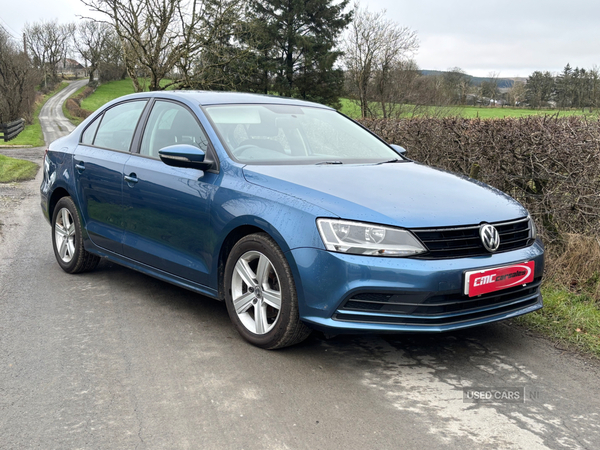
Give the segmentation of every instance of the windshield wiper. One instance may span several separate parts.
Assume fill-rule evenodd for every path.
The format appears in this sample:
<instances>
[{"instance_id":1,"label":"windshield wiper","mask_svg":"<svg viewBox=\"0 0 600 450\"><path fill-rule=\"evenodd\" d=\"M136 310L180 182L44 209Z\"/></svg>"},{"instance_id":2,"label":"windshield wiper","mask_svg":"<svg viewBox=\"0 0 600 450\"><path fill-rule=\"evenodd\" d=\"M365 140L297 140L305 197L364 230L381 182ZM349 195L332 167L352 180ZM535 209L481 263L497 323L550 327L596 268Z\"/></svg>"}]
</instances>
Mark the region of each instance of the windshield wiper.
<instances>
[{"instance_id":1,"label":"windshield wiper","mask_svg":"<svg viewBox=\"0 0 600 450\"><path fill-rule=\"evenodd\" d=\"M328 165L339 164L343 164L343 162L341 161L324 161L316 163L316 165Z\"/></svg>"},{"instance_id":2,"label":"windshield wiper","mask_svg":"<svg viewBox=\"0 0 600 450\"><path fill-rule=\"evenodd\" d=\"M397 158L395 159L389 160L376 163L376 165L378 165L390 163L394 163L405 162L405 161L406 160Z\"/></svg>"}]
</instances>

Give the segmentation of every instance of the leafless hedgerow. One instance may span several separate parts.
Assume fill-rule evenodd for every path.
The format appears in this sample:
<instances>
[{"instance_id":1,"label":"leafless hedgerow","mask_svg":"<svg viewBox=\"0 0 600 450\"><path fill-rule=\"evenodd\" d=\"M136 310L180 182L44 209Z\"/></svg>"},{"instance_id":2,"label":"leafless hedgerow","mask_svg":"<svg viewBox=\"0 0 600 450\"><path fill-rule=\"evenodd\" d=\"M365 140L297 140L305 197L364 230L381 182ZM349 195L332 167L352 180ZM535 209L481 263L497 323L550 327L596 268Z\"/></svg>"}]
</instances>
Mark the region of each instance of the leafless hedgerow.
<instances>
[{"instance_id":1,"label":"leafless hedgerow","mask_svg":"<svg viewBox=\"0 0 600 450\"><path fill-rule=\"evenodd\" d=\"M81 101L90 95L96 90L92 87L88 86L80 93L77 96L67 99L65 106L72 115L84 119L93 113L92 112L81 108Z\"/></svg>"},{"instance_id":2,"label":"leafless hedgerow","mask_svg":"<svg viewBox=\"0 0 600 450\"><path fill-rule=\"evenodd\" d=\"M578 117L558 118L554 116L533 116L525 118L509 118L493 120L454 118L417 118L402 120L367 119L360 122L386 140L406 147L410 158L425 164L474 177L509 194L521 202L534 217L541 236L549 251L550 262L565 263L568 258L559 258L574 249L572 235L590 237L589 248L600 247L600 121ZM600 251L591 251L588 262L593 272L600 272Z\"/></svg>"}]
</instances>

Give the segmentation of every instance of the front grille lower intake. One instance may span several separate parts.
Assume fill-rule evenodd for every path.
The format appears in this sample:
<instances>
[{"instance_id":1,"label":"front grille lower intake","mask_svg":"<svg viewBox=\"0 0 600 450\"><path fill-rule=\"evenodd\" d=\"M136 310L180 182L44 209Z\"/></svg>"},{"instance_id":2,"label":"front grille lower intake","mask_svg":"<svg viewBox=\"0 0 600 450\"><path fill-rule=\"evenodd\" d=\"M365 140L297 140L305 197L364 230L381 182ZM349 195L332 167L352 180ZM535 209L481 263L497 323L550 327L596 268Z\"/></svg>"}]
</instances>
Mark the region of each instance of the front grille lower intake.
<instances>
[{"instance_id":1,"label":"front grille lower intake","mask_svg":"<svg viewBox=\"0 0 600 450\"><path fill-rule=\"evenodd\" d=\"M537 303L539 299L539 290L542 278L538 277L525 286L519 286L471 298L459 293L441 294L430 296L411 293L363 293L355 294L346 300L333 316L335 320L354 322L390 324L416 326L440 326L487 318L524 309Z\"/></svg>"}]
</instances>

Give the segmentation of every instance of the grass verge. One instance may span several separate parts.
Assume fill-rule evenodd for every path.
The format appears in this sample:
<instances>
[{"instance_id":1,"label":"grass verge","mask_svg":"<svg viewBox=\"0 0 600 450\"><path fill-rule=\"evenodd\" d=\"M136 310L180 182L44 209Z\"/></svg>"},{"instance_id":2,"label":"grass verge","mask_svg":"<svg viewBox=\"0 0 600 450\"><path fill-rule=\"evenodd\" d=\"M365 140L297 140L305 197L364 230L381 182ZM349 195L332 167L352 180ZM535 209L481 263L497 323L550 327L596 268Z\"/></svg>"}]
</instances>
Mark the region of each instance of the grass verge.
<instances>
[{"instance_id":1,"label":"grass verge","mask_svg":"<svg viewBox=\"0 0 600 450\"><path fill-rule=\"evenodd\" d=\"M36 176L39 166L32 162L13 158L2 155L0 155L0 183L24 181L32 179Z\"/></svg>"},{"instance_id":2,"label":"grass verge","mask_svg":"<svg viewBox=\"0 0 600 450\"><path fill-rule=\"evenodd\" d=\"M559 285L554 285L549 282L542 288L544 303L544 309L517 318L516 322L540 333L560 347L591 355L600 358L600 305L589 292L572 292Z\"/></svg>"},{"instance_id":3,"label":"grass verge","mask_svg":"<svg viewBox=\"0 0 600 450\"><path fill-rule=\"evenodd\" d=\"M6 143L7 145L16 146L28 146L39 147L45 145L42 129L39 120L39 114L41 109L48 99L64 88L68 86L68 83L62 82L57 88L42 97L42 99L38 102L34 112L33 123L24 127L26 128L14 139Z\"/></svg>"},{"instance_id":4,"label":"grass verge","mask_svg":"<svg viewBox=\"0 0 600 450\"><path fill-rule=\"evenodd\" d=\"M94 111L110 101L124 95L134 93L134 89L130 79L125 79L105 83L100 85L93 94L88 97L81 102L81 108L90 111ZM163 86L172 81L168 79L163 79L160 84ZM144 86L144 80L140 78L140 83ZM145 83L147 86L148 82Z\"/></svg>"}]
</instances>

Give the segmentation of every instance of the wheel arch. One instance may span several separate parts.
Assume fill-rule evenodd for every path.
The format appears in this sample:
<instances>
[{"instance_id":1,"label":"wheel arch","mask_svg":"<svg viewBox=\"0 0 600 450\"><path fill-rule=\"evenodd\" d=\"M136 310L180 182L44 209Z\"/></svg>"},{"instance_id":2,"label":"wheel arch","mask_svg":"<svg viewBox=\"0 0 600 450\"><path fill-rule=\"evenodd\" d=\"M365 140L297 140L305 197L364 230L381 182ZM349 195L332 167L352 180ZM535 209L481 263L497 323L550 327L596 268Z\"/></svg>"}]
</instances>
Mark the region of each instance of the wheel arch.
<instances>
[{"instance_id":1,"label":"wheel arch","mask_svg":"<svg viewBox=\"0 0 600 450\"><path fill-rule=\"evenodd\" d=\"M218 277L218 294L219 300L224 301L225 297L225 276L224 278L225 267L228 258L231 251L237 242L246 236L257 233L265 233L273 238L273 236L265 230L255 225L242 225L235 228L229 232L223 241L219 253L217 269Z\"/></svg>"},{"instance_id":2,"label":"wheel arch","mask_svg":"<svg viewBox=\"0 0 600 450\"><path fill-rule=\"evenodd\" d=\"M61 187L57 187L52 193L49 200L48 205L48 209L49 217L50 221L52 221L54 210L57 204L61 198L69 196L73 198L69 192L65 188Z\"/></svg>"},{"instance_id":3,"label":"wheel arch","mask_svg":"<svg viewBox=\"0 0 600 450\"><path fill-rule=\"evenodd\" d=\"M291 215L285 213L285 207L272 210L259 216L252 214L244 214L240 215L230 222L228 227L220 233L221 238L216 242L220 242L218 258L213 264L214 272L217 276L213 279L216 284L219 300L224 300L225 296L224 284L224 274L228 256L236 243L245 236L256 233L264 233L273 239L283 253L292 272L296 289L298 293L302 292L298 269L290 250L299 247L317 247L319 238L314 215L310 214ZM298 239L298 229L305 229L309 227L314 228L312 236L309 232L306 239Z\"/></svg>"}]
</instances>

